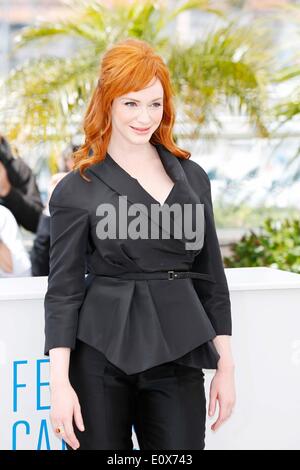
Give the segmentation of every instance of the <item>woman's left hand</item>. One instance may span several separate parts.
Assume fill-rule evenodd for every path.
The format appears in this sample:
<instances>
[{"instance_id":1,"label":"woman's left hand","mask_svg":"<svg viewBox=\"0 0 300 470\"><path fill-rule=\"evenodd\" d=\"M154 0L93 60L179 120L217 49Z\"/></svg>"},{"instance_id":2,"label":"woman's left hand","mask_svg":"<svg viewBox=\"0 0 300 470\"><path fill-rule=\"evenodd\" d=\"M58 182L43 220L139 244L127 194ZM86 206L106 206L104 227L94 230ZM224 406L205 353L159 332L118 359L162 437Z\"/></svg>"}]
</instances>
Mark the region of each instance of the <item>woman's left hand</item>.
<instances>
[{"instance_id":1,"label":"woman's left hand","mask_svg":"<svg viewBox=\"0 0 300 470\"><path fill-rule=\"evenodd\" d=\"M234 367L230 367L228 368L218 368L214 377L211 382L210 387L210 399L209 403L208 412L209 416L214 416L216 409L216 405L217 399L219 404L219 414L217 420L212 424L211 428L214 432L220 427L223 422L229 418L233 410L235 403L236 399L234 379Z\"/></svg>"}]
</instances>

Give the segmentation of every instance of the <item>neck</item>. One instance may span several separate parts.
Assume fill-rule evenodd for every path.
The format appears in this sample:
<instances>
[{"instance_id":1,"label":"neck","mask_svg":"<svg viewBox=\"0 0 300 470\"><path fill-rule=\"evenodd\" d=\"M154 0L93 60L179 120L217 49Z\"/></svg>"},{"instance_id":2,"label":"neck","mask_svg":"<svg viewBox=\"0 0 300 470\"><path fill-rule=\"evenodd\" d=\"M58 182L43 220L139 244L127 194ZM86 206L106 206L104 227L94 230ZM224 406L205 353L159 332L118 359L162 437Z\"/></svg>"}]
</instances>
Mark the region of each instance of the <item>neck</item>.
<instances>
[{"instance_id":1,"label":"neck","mask_svg":"<svg viewBox=\"0 0 300 470\"><path fill-rule=\"evenodd\" d=\"M134 144L127 141L116 141L116 139L111 139L107 148L107 151L113 159L131 162L143 159L144 161L148 160L152 160L156 154L155 150L155 146L148 142L141 144Z\"/></svg>"}]
</instances>

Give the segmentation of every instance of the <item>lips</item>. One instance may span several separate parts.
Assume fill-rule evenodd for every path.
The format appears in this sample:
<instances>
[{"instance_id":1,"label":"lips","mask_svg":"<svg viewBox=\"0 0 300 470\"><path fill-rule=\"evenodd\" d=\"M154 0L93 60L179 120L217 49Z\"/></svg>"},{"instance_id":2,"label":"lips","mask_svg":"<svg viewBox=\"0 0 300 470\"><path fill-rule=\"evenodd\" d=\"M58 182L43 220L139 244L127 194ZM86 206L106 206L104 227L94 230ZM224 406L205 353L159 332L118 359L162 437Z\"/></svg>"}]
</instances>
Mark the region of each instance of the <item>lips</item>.
<instances>
[{"instance_id":1,"label":"lips","mask_svg":"<svg viewBox=\"0 0 300 470\"><path fill-rule=\"evenodd\" d=\"M145 131L150 129L150 127L148 128L138 128L131 126L129 126L136 130L141 131Z\"/></svg>"}]
</instances>

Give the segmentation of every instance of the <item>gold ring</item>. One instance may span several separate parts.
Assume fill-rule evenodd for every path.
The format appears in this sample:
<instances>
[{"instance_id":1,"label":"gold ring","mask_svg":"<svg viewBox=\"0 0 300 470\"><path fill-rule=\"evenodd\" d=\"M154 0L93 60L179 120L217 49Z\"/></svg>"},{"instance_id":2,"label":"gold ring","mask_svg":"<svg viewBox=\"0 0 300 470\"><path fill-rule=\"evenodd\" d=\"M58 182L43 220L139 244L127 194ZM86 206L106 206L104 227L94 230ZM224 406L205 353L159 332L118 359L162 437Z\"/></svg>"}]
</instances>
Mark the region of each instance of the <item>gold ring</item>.
<instances>
[{"instance_id":1,"label":"gold ring","mask_svg":"<svg viewBox=\"0 0 300 470\"><path fill-rule=\"evenodd\" d=\"M55 431L55 432L59 434L60 433L62 433L62 429L60 429L64 426L62 424L61 426L56 428Z\"/></svg>"}]
</instances>

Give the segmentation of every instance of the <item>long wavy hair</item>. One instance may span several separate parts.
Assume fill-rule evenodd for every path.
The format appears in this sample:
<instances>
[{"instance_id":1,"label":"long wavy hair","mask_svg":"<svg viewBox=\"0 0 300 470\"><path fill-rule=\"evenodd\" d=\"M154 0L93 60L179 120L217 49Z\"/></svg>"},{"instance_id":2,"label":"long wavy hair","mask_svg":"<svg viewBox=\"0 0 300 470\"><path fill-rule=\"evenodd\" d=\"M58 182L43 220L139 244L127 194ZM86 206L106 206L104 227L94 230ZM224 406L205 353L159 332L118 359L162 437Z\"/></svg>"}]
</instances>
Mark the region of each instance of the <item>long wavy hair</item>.
<instances>
[{"instance_id":1,"label":"long wavy hair","mask_svg":"<svg viewBox=\"0 0 300 470\"><path fill-rule=\"evenodd\" d=\"M103 160L105 157L112 133L111 114L111 106L114 99L132 91L138 91L146 87L151 80L155 77L160 80L164 91L163 116L159 126L150 138L150 143L163 145L176 156L186 159L190 158L190 153L177 147L173 139L172 133L175 120L175 111L172 99L174 92L171 82L168 68L162 59L147 42L133 38L128 38L115 44L105 52L101 62L98 83L93 93L85 115L83 125L85 141L73 155L74 164L73 170L79 169L81 175L85 180L90 181L83 173L88 167Z\"/></svg>"}]
</instances>

